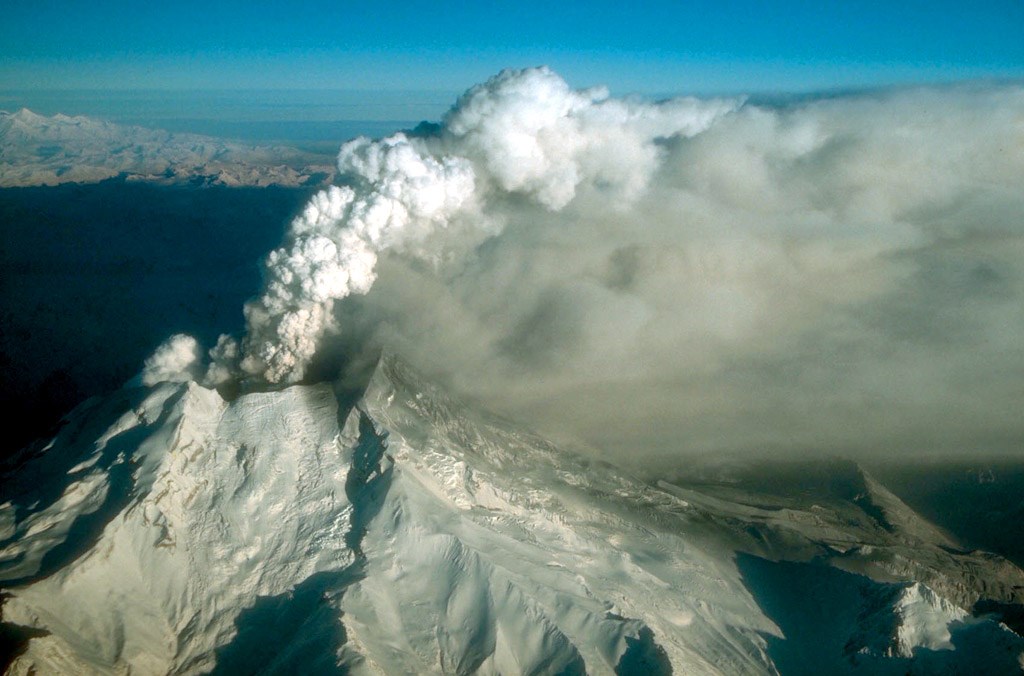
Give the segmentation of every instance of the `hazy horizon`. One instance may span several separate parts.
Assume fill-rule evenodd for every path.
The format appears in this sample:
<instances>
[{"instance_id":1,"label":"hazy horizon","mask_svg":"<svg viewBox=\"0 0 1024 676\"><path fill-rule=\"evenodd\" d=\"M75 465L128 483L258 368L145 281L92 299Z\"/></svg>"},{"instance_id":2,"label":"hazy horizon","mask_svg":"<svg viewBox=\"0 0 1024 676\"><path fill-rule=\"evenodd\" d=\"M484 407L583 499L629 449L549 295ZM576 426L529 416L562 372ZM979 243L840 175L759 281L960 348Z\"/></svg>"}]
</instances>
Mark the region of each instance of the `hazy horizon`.
<instances>
[{"instance_id":1,"label":"hazy horizon","mask_svg":"<svg viewBox=\"0 0 1024 676\"><path fill-rule=\"evenodd\" d=\"M809 5L801 2L758 3L746 0L691 4L654 0L636 8L609 1L552 4L535 0L459 5L443 12L412 8L400 2L338 4L315 1L296 8L229 1L213 5L189 0L169 6L138 5L119 0L86 3L14 2L6 9L0 35L6 57L0 64L0 89L48 88L155 89L345 89L384 92L422 90L458 92L504 68L548 65L579 87L605 85L615 94L721 94L758 91L804 91L1024 75L1024 4L1007 0L974 5L952 2L924 2Z\"/></svg>"}]
</instances>

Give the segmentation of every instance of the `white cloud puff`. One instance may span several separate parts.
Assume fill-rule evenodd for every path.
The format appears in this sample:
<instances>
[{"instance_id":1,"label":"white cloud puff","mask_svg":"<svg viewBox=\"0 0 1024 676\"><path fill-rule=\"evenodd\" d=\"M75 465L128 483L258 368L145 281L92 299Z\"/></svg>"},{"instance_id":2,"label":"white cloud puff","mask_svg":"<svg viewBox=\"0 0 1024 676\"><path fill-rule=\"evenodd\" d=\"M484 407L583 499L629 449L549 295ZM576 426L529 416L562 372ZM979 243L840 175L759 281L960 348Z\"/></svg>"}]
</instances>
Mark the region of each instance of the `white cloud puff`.
<instances>
[{"instance_id":1,"label":"white cloud puff","mask_svg":"<svg viewBox=\"0 0 1024 676\"><path fill-rule=\"evenodd\" d=\"M191 336L183 334L175 334L162 343L145 362L141 377L144 385L151 386L163 382L188 382L200 376L203 357L202 351L197 340Z\"/></svg>"}]
</instances>

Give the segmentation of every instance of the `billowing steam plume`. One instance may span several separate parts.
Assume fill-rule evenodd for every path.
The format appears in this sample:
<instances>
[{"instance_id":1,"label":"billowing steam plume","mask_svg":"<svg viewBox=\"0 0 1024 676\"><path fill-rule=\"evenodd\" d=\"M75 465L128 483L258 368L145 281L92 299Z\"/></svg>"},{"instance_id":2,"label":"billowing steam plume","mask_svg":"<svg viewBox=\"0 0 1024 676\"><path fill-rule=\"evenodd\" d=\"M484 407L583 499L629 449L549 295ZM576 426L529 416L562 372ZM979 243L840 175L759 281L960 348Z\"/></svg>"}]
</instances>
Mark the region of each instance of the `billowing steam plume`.
<instances>
[{"instance_id":1,"label":"billowing steam plume","mask_svg":"<svg viewBox=\"0 0 1024 676\"><path fill-rule=\"evenodd\" d=\"M585 440L627 458L693 453L774 451L851 452L1020 450L1024 436L1024 171L1024 88L1014 83L902 89L759 104L734 100L674 100L657 103L609 98L603 90L574 91L547 68L504 72L463 95L440 124L377 141L359 139L344 145L338 158L345 184L321 192L292 224L281 247L267 257L264 290L246 306L247 333L240 341L223 337L205 365L196 344L179 335L150 359L147 381L198 377L211 385L231 381L258 387L308 378L315 355L356 345L384 345L460 393L562 440Z\"/></svg>"},{"instance_id":2,"label":"billowing steam plume","mask_svg":"<svg viewBox=\"0 0 1024 676\"><path fill-rule=\"evenodd\" d=\"M446 244L435 242L437 233L454 227L493 234L502 224L488 204L516 194L556 212L571 201L580 185L600 183L629 201L643 190L659 160L658 138L699 133L721 115L736 107L734 102L700 102L689 98L658 105L610 99L602 88L576 92L546 67L519 71L508 70L465 93L435 132L417 137L400 133L376 142L361 137L342 146L338 160L339 170L352 181L347 187L332 187L316 195L291 225L283 245L266 257L264 292L245 306L247 333L240 346L225 336L214 350L208 381L214 385L232 377L275 383L301 380L325 333L333 330L332 303L353 294L366 294L374 283L378 254L389 250L429 261L441 256Z\"/></svg>"}]
</instances>

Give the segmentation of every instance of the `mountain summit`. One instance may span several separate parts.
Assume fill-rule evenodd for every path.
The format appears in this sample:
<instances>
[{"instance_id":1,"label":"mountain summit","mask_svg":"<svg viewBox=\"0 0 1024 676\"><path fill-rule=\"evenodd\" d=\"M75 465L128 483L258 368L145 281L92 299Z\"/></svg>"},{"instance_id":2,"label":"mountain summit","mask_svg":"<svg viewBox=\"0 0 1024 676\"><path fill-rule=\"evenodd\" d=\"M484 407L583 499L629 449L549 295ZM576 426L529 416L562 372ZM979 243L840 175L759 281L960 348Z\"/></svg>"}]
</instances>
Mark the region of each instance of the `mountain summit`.
<instances>
[{"instance_id":1,"label":"mountain summit","mask_svg":"<svg viewBox=\"0 0 1024 676\"><path fill-rule=\"evenodd\" d=\"M646 483L613 466L565 451L507 422L471 409L425 381L396 357L384 356L356 398L339 385L324 383L242 395L230 401L194 383L131 384L110 397L81 405L47 448L9 471L0 508L0 584L4 586L3 625L12 642L7 673L715 673L720 674L953 672L968 665L986 665L1002 673L1019 667L1024 641L994 617L973 617L964 609L984 598L1009 606L1022 602L1023 572L995 555L963 551L855 465L825 465L829 491L776 500L733 484Z\"/></svg>"}]
</instances>

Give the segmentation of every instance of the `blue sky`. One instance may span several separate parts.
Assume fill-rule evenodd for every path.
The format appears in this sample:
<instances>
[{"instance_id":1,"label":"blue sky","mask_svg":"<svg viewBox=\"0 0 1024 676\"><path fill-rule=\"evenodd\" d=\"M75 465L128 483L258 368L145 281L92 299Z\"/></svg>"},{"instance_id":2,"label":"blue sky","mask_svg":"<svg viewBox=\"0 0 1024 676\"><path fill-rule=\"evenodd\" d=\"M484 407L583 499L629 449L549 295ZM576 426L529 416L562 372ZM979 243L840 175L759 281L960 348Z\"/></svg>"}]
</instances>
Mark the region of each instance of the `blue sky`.
<instances>
[{"instance_id":1,"label":"blue sky","mask_svg":"<svg viewBox=\"0 0 1024 676\"><path fill-rule=\"evenodd\" d=\"M757 2L750 0L624 3L603 1L561 3L552 1L411 3L403 2L330 2L282 3L183 1L155 5L133 1L54 2L47 0L6 0L0 25L0 89L46 88L137 89L327 89L459 91L504 67L549 64L575 85L608 84L615 93L710 93L777 90L796 91L986 77L1024 77L1024 0L987 0L983 2Z\"/></svg>"}]
</instances>

